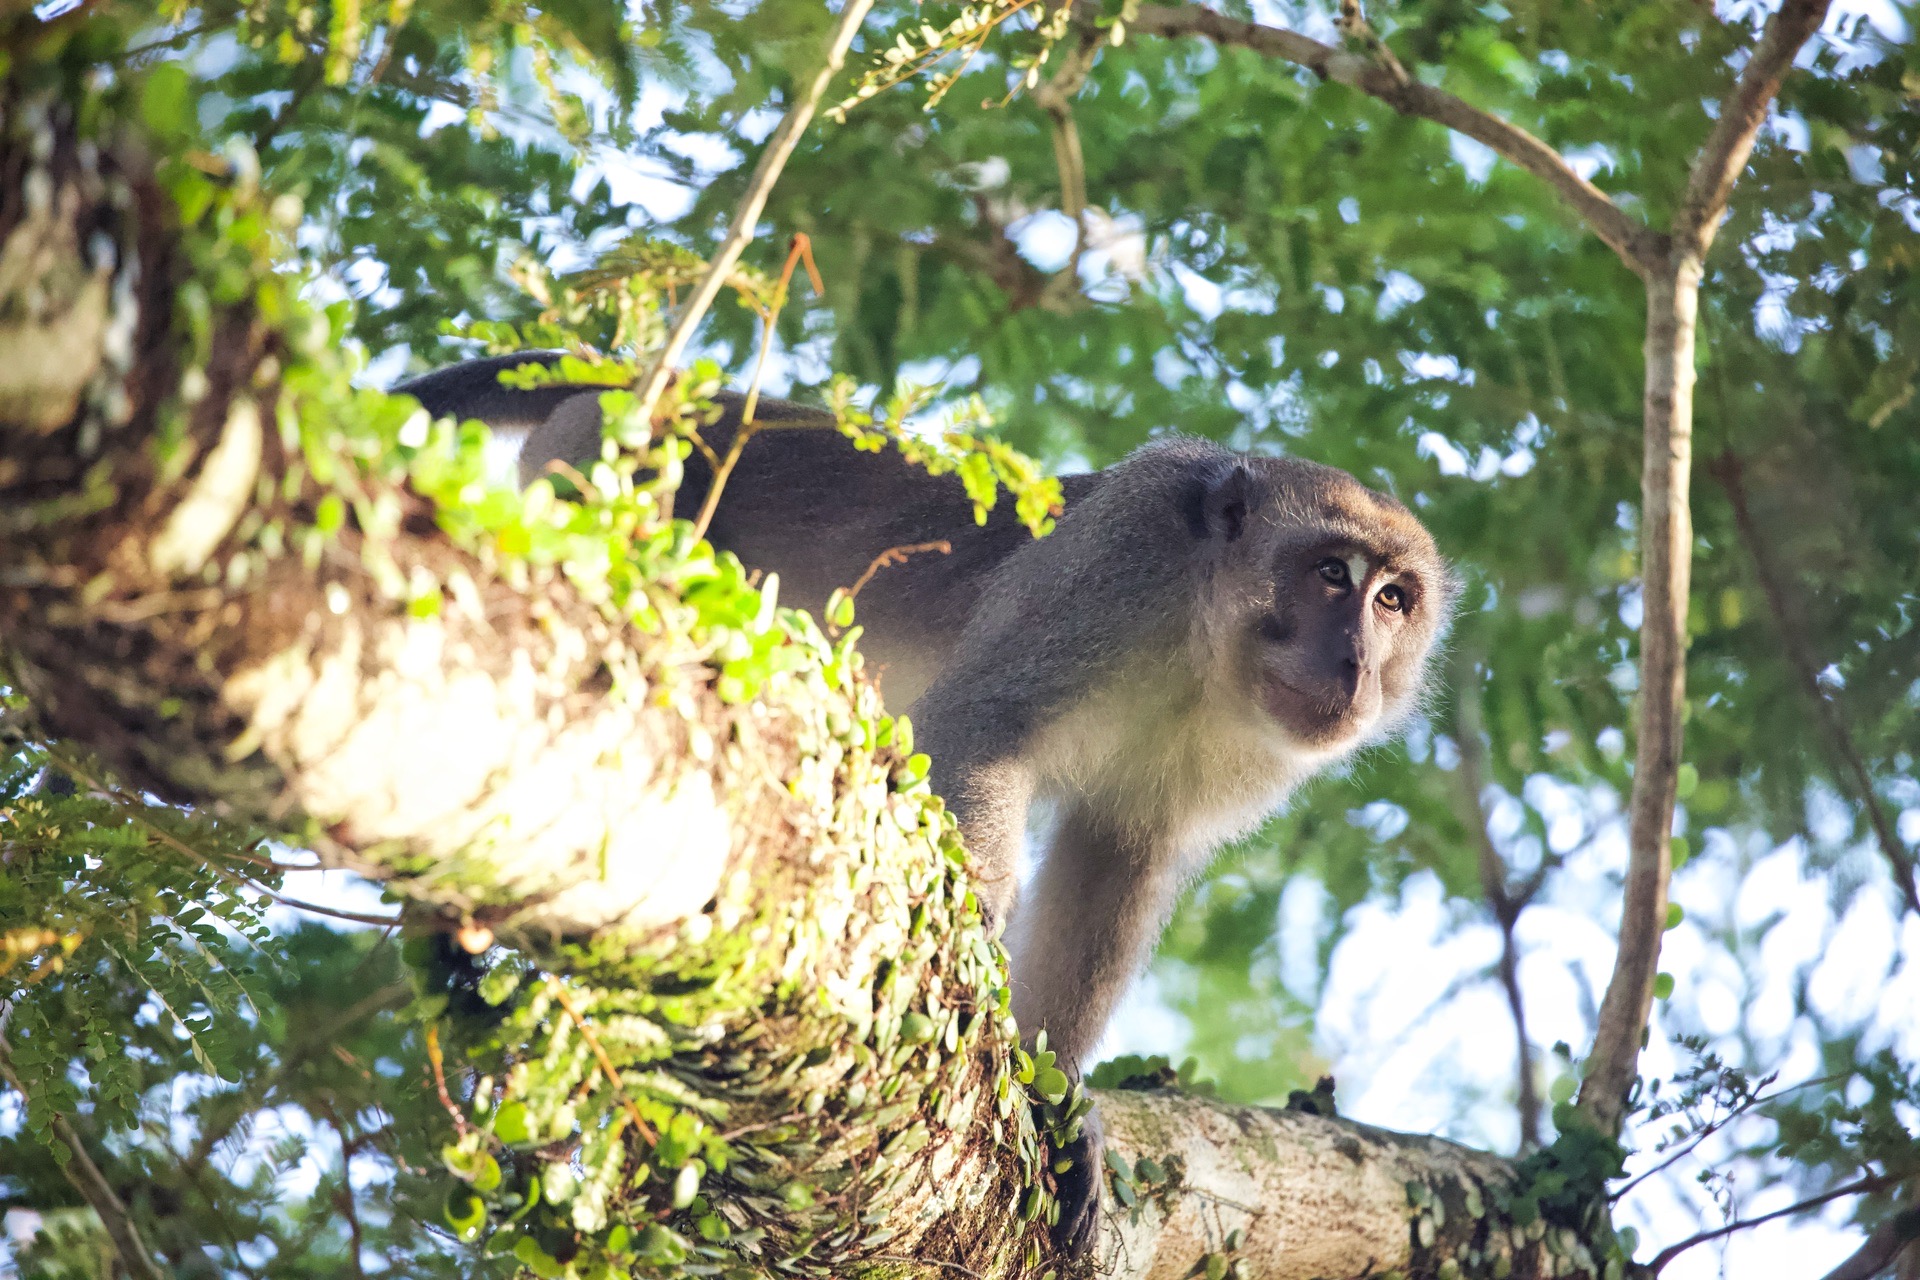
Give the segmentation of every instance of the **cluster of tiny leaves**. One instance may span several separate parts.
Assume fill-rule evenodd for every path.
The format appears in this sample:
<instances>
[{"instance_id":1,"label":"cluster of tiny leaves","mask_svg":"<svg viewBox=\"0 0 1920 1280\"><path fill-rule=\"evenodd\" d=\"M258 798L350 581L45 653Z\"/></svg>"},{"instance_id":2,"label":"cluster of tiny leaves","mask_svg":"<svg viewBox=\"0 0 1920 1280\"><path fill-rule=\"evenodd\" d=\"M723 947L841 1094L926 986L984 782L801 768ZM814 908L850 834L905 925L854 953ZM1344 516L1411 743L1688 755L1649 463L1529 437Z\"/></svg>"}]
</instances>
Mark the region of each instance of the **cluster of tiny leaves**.
<instances>
[{"instance_id":1,"label":"cluster of tiny leaves","mask_svg":"<svg viewBox=\"0 0 1920 1280\"><path fill-rule=\"evenodd\" d=\"M868 69L855 81L851 94L827 110L828 118L842 124L852 108L895 86L920 78L925 82L924 110L932 113L978 61L1003 65L1017 89L1032 90L1038 83L1056 45L1066 36L1080 6L1069 4L1050 5L1032 0L987 0L983 3L929 4L917 7L918 24L904 23L894 26L892 43L881 41ZM1103 3L1093 20L1116 46L1122 41L1132 3ZM996 30L1003 34L992 55L982 56ZM1025 19L1024 25L1012 22L1017 16Z\"/></svg>"},{"instance_id":2,"label":"cluster of tiny leaves","mask_svg":"<svg viewBox=\"0 0 1920 1280\"><path fill-rule=\"evenodd\" d=\"M145 1081L139 1062L126 1052L127 1017L137 1015L180 1043L207 1077L232 1080L229 1039L254 1015L253 966L235 958L236 944L266 944L262 893L248 886L246 876L259 874L258 836L228 831L136 799L79 788L33 743L15 743L0 760L0 981L9 1062L27 1089L26 1126L62 1164L70 1152L51 1132L53 1117L74 1112L83 1098L103 1127L132 1125ZM10 693L0 700L17 712L24 704Z\"/></svg>"}]
</instances>

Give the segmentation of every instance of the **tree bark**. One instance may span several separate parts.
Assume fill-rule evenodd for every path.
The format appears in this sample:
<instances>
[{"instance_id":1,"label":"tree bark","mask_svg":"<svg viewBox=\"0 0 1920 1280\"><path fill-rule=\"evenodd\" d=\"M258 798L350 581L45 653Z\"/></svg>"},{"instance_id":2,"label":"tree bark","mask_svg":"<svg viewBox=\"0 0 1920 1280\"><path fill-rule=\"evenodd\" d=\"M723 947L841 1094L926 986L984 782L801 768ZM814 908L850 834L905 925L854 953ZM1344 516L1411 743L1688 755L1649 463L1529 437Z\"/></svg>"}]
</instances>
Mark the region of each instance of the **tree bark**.
<instances>
[{"instance_id":1,"label":"tree bark","mask_svg":"<svg viewBox=\"0 0 1920 1280\"><path fill-rule=\"evenodd\" d=\"M1615 969L1602 1004L1580 1101L1604 1131L1618 1132L1652 1002L1671 871L1670 838L1681 758L1685 695L1686 630L1690 587L1692 528L1689 503L1695 335L1701 263L1689 257L1648 276L1641 520L1642 610L1634 782L1629 804L1629 861Z\"/></svg>"}]
</instances>

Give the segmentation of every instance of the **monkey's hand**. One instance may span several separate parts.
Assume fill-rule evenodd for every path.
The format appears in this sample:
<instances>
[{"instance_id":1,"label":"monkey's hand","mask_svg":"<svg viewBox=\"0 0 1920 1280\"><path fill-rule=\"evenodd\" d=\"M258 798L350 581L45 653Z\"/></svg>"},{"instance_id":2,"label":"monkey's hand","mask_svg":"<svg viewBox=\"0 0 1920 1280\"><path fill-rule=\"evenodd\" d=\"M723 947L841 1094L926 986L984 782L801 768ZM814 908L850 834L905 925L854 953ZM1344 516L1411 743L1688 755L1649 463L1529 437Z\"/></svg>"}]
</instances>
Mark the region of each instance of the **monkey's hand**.
<instances>
[{"instance_id":1,"label":"monkey's hand","mask_svg":"<svg viewBox=\"0 0 1920 1280\"><path fill-rule=\"evenodd\" d=\"M1044 1104L1037 1109L1052 1151L1058 1217L1050 1230L1055 1251L1064 1258L1078 1262L1092 1256L1100 1217L1104 1137L1099 1115L1087 1097L1077 1069L1066 1068L1071 1083L1060 1104Z\"/></svg>"}]
</instances>

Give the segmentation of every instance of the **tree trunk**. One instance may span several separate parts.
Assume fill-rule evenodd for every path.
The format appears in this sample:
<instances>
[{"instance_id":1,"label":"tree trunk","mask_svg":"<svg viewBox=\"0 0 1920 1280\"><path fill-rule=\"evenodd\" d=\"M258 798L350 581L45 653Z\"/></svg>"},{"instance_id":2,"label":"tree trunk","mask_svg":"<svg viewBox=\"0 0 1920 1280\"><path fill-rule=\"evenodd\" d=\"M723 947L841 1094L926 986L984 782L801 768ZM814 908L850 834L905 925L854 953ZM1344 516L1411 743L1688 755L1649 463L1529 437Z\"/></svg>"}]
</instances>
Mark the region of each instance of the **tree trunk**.
<instances>
[{"instance_id":1,"label":"tree trunk","mask_svg":"<svg viewBox=\"0 0 1920 1280\"><path fill-rule=\"evenodd\" d=\"M1641 544L1643 592L1634 781L1629 808L1629 862L1615 969L1600 1011L1581 1101L1604 1132L1618 1132L1652 1003L1671 872L1670 841L1682 748L1692 533L1689 499L1696 320L1702 266L1699 257L1677 251L1667 266L1647 273Z\"/></svg>"}]
</instances>

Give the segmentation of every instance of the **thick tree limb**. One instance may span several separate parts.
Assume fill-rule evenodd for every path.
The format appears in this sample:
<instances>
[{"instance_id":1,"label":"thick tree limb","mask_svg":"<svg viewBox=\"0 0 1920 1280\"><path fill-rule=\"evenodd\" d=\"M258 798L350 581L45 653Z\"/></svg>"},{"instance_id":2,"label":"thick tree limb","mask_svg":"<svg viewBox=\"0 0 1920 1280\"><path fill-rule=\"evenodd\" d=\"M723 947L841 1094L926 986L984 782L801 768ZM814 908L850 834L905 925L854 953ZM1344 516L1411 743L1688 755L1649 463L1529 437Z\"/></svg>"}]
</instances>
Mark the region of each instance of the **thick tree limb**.
<instances>
[{"instance_id":1,"label":"thick tree limb","mask_svg":"<svg viewBox=\"0 0 1920 1280\"><path fill-rule=\"evenodd\" d=\"M1493 1204L1511 1176L1505 1162L1437 1139L1423 1139L1296 1112L1224 1105L1169 1090L1116 1090L1099 1094L1110 1148L1130 1167L1146 1156L1170 1173L1165 1183L1138 1182L1138 1209L1131 1212L1112 1203L1098 1269L1102 1275L1179 1280L1194 1274L1193 1259L1226 1250L1229 1233L1241 1233L1229 1256L1261 1280L1299 1280L1359 1274L1431 1274L1446 1255L1473 1274L1474 1257L1493 1275L1499 1258L1523 1261L1524 1236L1473 1210ZM1428 1188L1442 1209L1425 1213L1435 1229L1432 1246L1420 1245L1424 1228L1409 1225L1409 1184Z\"/></svg>"},{"instance_id":2,"label":"thick tree limb","mask_svg":"<svg viewBox=\"0 0 1920 1280\"><path fill-rule=\"evenodd\" d=\"M1665 254L1664 237L1630 217L1602 190L1578 174L1554 148L1525 130L1446 92L1397 75L1380 62L1330 46L1291 30L1236 19L1204 7L1142 4L1129 25L1133 31L1171 37L1195 34L1223 45L1238 46L1303 66L1325 79L1348 85L1385 103L1401 114L1431 120L1484 144L1504 158L1543 180L1629 268L1644 277Z\"/></svg>"}]
</instances>

